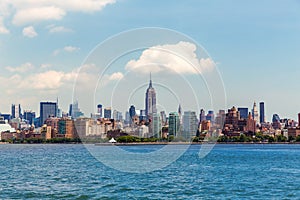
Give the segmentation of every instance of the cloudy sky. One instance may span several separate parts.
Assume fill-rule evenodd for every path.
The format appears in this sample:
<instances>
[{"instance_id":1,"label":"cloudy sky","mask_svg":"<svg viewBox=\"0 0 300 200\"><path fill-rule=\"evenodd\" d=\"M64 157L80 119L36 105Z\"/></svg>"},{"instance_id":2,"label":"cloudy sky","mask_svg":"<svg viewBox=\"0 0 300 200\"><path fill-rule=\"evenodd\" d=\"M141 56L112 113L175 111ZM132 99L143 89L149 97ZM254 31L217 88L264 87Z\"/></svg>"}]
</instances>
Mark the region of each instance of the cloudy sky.
<instances>
[{"instance_id":1,"label":"cloudy sky","mask_svg":"<svg viewBox=\"0 0 300 200\"><path fill-rule=\"evenodd\" d=\"M299 77L300 73L300 0L275 1L271 0L255 1L222 0L208 1L168 1L112 0L51 0L0 0L0 67L1 95L0 112L9 113L11 103L20 103L23 109L39 110L39 102L45 100L54 101L59 98L61 108L66 111L74 96L79 100L79 105L86 114L92 112L93 101L112 107L124 112L129 104L135 104L139 109L143 108L145 91L151 70L154 84L157 88L160 108L169 111L176 110L178 102L183 103L183 110L204 108L208 110L216 107L211 105L210 92L206 90L205 81L199 81L195 74L208 78L210 73L220 73L226 92L226 107L236 106L251 107L254 101L265 101L268 121L273 113L277 113L282 117L295 118L300 109ZM115 57L113 50L111 55L107 55L112 49L101 45L105 40L122 32L143 27L157 27L174 30L190 38L177 38L173 40L164 39L148 44L147 48L121 55L106 72L97 57ZM81 82L87 84L92 83L94 91L91 97L79 91L78 85L88 87ZM135 43L135 40L125 41L117 44L126 47L126 43ZM196 73L192 66L198 66ZM205 49L204 55L198 52ZM222 99L225 94L220 94Z\"/></svg>"}]
</instances>

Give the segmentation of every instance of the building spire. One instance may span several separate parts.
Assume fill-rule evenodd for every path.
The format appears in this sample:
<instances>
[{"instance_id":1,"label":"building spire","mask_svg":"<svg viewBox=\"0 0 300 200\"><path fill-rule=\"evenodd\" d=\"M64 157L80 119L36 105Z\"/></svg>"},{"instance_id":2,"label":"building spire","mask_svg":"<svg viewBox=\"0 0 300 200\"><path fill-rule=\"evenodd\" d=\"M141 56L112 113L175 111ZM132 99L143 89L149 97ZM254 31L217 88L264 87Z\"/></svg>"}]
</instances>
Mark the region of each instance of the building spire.
<instances>
[{"instance_id":1,"label":"building spire","mask_svg":"<svg viewBox=\"0 0 300 200\"><path fill-rule=\"evenodd\" d=\"M150 79L149 88L152 88L152 82L151 71L150 73Z\"/></svg>"},{"instance_id":2,"label":"building spire","mask_svg":"<svg viewBox=\"0 0 300 200\"><path fill-rule=\"evenodd\" d=\"M181 105L180 103L178 109L178 114L181 115L182 114L182 110Z\"/></svg>"}]
</instances>

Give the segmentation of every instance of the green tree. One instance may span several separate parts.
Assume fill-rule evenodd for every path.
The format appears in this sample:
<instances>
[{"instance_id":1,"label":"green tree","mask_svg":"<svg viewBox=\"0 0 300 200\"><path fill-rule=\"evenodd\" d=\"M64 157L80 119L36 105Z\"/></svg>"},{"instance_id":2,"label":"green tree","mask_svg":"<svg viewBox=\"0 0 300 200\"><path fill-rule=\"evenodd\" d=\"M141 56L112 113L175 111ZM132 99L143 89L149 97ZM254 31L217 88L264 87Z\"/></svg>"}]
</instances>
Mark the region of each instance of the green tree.
<instances>
[{"instance_id":1,"label":"green tree","mask_svg":"<svg viewBox=\"0 0 300 200\"><path fill-rule=\"evenodd\" d=\"M243 134L241 134L239 138L239 142L246 142L247 140L247 136Z\"/></svg>"},{"instance_id":2,"label":"green tree","mask_svg":"<svg viewBox=\"0 0 300 200\"><path fill-rule=\"evenodd\" d=\"M287 140L287 138L285 136L281 135L277 135L276 137L276 141L279 142L286 142Z\"/></svg>"},{"instance_id":3,"label":"green tree","mask_svg":"<svg viewBox=\"0 0 300 200\"><path fill-rule=\"evenodd\" d=\"M173 135L169 135L168 138L168 142L170 142L174 141L174 137L175 138Z\"/></svg>"},{"instance_id":4,"label":"green tree","mask_svg":"<svg viewBox=\"0 0 300 200\"><path fill-rule=\"evenodd\" d=\"M273 137L269 137L268 140L270 143L275 142L275 138Z\"/></svg>"},{"instance_id":5,"label":"green tree","mask_svg":"<svg viewBox=\"0 0 300 200\"><path fill-rule=\"evenodd\" d=\"M296 140L297 139L293 136L288 136L288 142L292 142Z\"/></svg>"}]
</instances>

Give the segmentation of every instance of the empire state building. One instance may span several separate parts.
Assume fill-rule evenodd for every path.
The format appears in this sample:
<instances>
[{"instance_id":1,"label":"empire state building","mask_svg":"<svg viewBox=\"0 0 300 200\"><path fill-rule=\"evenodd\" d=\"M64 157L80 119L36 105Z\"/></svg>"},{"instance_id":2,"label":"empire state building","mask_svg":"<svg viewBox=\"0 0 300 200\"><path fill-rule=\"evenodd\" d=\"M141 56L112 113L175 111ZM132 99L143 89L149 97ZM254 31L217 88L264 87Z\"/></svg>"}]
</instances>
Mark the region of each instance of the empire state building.
<instances>
[{"instance_id":1,"label":"empire state building","mask_svg":"<svg viewBox=\"0 0 300 200\"><path fill-rule=\"evenodd\" d=\"M147 118L149 119L149 115L150 117L153 113L157 113L156 104L156 94L155 90L152 86L152 82L151 75L150 73L150 78L149 87L147 88L145 102L145 113Z\"/></svg>"}]
</instances>

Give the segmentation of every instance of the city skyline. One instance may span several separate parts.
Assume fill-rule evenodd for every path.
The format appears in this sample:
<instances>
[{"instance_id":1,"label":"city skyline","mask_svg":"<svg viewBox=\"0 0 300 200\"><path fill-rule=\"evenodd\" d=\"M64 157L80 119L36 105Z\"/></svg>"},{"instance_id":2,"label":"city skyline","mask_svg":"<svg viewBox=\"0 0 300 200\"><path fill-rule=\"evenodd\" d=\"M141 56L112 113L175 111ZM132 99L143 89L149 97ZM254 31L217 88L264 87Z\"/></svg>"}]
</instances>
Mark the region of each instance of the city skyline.
<instances>
[{"instance_id":1,"label":"city skyline","mask_svg":"<svg viewBox=\"0 0 300 200\"><path fill-rule=\"evenodd\" d=\"M34 116L39 117L47 118L46 116L47 114L56 117L65 114L72 118L87 117L92 117L92 119L94 115L101 118L113 118L113 112L121 113L115 116L124 116L123 120L124 120L127 112L129 113L131 118L135 115L140 116L146 116L145 109L147 104L145 104L145 108L141 108L136 109L134 102L128 109L123 111L115 109L111 107L103 107L102 111L102 104L97 104L95 108L98 111L95 113L88 113L84 114L80 109L78 101L69 104L69 111L61 109L59 105L58 101L43 101L39 102L39 110L27 109L23 109L21 104L11 104L11 111L6 113L0 111L0 115L9 115L13 118L22 118L21 113L24 118L26 112L28 114L34 113ZM278 113L272 113L270 119L265 119L265 102L259 102L260 107L257 109L256 101L253 102L253 108L249 107L245 107L237 105L232 106L237 108L241 118L247 119L249 114L251 114L251 116L257 123L261 123L270 122L274 121L274 116L278 116L281 119L290 119L295 121L300 120L300 112L296 112L296 118L290 118L283 115L279 115ZM213 122L213 120L216 116L214 115L221 111L225 111L231 107L224 109L212 110L202 107L199 111L197 110L182 109L181 103L179 105L178 112L176 112L176 108L170 111L162 110L155 110L157 111L149 114L157 114L162 112L166 112L167 114L174 113L178 113L179 115L183 112L195 112L200 123L203 119L203 118L208 119ZM41 115L41 111L43 113L44 108L42 107L50 105L51 109L51 113L47 111L46 115ZM146 92L145 99L147 99L147 92L149 88L153 89L151 81L149 85ZM71 107L75 105L75 109ZM262 112L263 114L263 119L262 116ZM17 115L13 113L17 113ZM44 119L40 119L41 121Z\"/></svg>"},{"instance_id":2,"label":"city skyline","mask_svg":"<svg viewBox=\"0 0 300 200\"><path fill-rule=\"evenodd\" d=\"M191 1L187 4L183 2L173 3L169 1L160 2L160 7L164 10L169 10L168 15L157 10L157 5L149 2L115 1L108 1L89 6L90 1L86 1L79 7L76 2L70 2L65 5L59 4L54 2L52 7L44 1L38 4L31 2L26 5L13 1L6 1L0 4L0 51L1 55L0 66L1 72L0 79L3 84L1 92L3 98L0 109L3 113L10 113L10 105L14 103L24 105L23 109L39 110L38 105L40 101L55 101L57 96L61 99L61 108L66 111L72 99L72 87L76 73L82 62L96 45L111 36L130 29L146 27L161 27L175 30L187 35L204 47L217 65L223 80L227 96L227 105L222 110L235 105L251 108L254 100L266 102L266 118L269 122L273 113L289 118L296 119L300 106L298 102L297 83L299 72L299 61L297 53L300 49L299 33L300 29L299 21L300 17L299 11L300 5L298 1L277 2L265 1L258 4L250 2L235 2L230 4L223 2L213 2ZM114 83L125 75L124 66L131 67L127 63L133 59L139 62L141 53L122 62L121 68L110 74L106 79ZM50 11L56 11L48 18L43 18L39 13ZM204 102L199 104L207 110L211 109L208 103ZM183 109L196 110L187 106L182 103ZM103 99L99 97L98 101L109 106ZM89 103L79 100L81 106ZM91 113L85 107L83 113ZM172 48L180 47L174 42ZM287 105L283 104L288 97L289 101ZM22 17L24 13L28 13L27 17ZM164 97L161 101L168 101ZM164 43L156 45L168 45ZM124 106L123 111L128 108ZM41 8L38 12L36 8Z\"/></svg>"}]
</instances>

